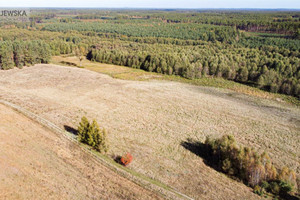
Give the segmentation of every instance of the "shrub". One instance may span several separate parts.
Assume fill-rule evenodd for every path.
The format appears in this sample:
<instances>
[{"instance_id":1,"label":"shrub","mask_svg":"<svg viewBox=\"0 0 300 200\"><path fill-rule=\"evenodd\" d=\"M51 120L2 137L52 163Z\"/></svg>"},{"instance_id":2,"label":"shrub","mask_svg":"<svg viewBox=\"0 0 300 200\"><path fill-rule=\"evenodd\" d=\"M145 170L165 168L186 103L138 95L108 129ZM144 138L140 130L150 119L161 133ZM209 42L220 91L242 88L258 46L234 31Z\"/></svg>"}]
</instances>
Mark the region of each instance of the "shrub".
<instances>
[{"instance_id":1,"label":"shrub","mask_svg":"<svg viewBox=\"0 0 300 200\"><path fill-rule=\"evenodd\" d=\"M270 192L276 195L279 195L280 191L280 187L277 182L274 181L270 183L269 192Z\"/></svg>"},{"instance_id":2,"label":"shrub","mask_svg":"<svg viewBox=\"0 0 300 200\"><path fill-rule=\"evenodd\" d=\"M253 190L253 192L259 195L259 196L263 196L265 192L265 189L261 187L258 185L256 185Z\"/></svg>"},{"instance_id":3,"label":"shrub","mask_svg":"<svg viewBox=\"0 0 300 200\"><path fill-rule=\"evenodd\" d=\"M90 123L86 117L82 117L80 124L79 122L78 133L78 140L83 143L87 144L92 147L96 150L102 153L103 152L107 152L108 150L107 137L107 133L105 129L100 129L97 122L94 119L92 123Z\"/></svg>"},{"instance_id":4,"label":"shrub","mask_svg":"<svg viewBox=\"0 0 300 200\"><path fill-rule=\"evenodd\" d=\"M130 153L126 153L128 154L123 155L120 160L121 164L125 166L126 166L131 163L133 158L131 154Z\"/></svg>"},{"instance_id":5,"label":"shrub","mask_svg":"<svg viewBox=\"0 0 300 200\"><path fill-rule=\"evenodd\" d=\"M270 186L268 182L264 181L261 183L261 187L265 189L266 190L268 190Z\"/></svg>"},{"instance_id":6,"label":"shrub","mask_svg":"<svg viewBox=\"0 0 300 200\"><path fill-rule=\"evenodd\" d=\"M290 192L292 192L293 188L294 187L290 184L284 181L280 181L279 184L280 188L280 192L282 195L286 195Z\"/></svg>"}]
</instances>

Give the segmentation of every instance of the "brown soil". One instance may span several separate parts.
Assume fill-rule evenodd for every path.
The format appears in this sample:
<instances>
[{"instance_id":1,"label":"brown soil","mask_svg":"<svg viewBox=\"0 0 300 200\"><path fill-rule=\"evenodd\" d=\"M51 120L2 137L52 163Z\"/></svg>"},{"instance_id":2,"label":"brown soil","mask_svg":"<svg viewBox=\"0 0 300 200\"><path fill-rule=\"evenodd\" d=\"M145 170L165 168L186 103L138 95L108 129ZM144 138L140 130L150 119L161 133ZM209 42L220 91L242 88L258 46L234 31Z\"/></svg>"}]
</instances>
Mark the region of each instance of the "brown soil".
<instances>
[{"instance_id":1,"label":"brown soil","mask_svg":"<svg viewBox=\"0 0 300 200\"><path fill-rule=\"evenodd\" d=\"M60 135L52 132L15 111L0 104L0 189L0 199L145 199L160 199L156 195L129 181L94 161L91 156L84 152L76 145Z\"/></svg>"}]
</instances>

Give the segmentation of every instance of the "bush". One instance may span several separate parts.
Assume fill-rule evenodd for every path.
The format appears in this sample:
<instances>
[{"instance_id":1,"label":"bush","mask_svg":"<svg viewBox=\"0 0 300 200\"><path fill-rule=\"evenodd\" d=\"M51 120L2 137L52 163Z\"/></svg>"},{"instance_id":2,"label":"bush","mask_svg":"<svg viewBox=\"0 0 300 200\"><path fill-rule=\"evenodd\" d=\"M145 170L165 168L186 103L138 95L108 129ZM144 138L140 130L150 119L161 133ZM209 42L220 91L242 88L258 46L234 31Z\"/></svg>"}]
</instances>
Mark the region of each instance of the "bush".
<instances>
[{"instance_id":1,"label":"bush","mask_svg":"<svg viewBox=\"0 0 300 200\"><path fill-rule=\"evenodd\" d=\"M263 196L265 192L265 189L261 187L258 185L256 185L253 190L253 192L259 195L259 196Z\"/></svg>"},{"instance_id":2,"label":"bush","mask_svg":"<svg viewBox=\"0 0 300 200\"><path fill-rule=\"evenodd\" d=\"M293 188L294 187L290 184L284 181L280 181L279 184L280 188L280 192L282 195L286 195L290 192L292 192Z\"/></svg>"},{"instance_id":3,"label":"bush","mask_svg":"<svg viewBox=\"0 0 300 200\"><path fill-rule=\"evenodd\" d=\"M289 183L285 181L281 180L275 180L271 182L269 186L268 191L273 193L274 194L282 196L286 196L288 193L292 192L293 188L293 186Z\"/></svg>"},{"instance_id":4,"label":"bush","mask_svg":"<svg viewBox=\"0 0 300 200\"><path fill-rule=\"evenodd\" d=\"M268 182L264 181L261 183L261 187L265 189L266 190L268 190L270 186Z\"/></svg>"},{"instance_id":5,"label":"bush","mask_svg":"<svg viewBox=\"0 0 300 200\"><path fill-rule=\"evenodd\" d=\"M121 164L125 166L129 165L132 161L133 158L131 154L130 153L126 153L128 154L123 155L120 160Z\"/></svg>"},{"instance_id":6,"label":"bush","mask_svg":"<svg viewBox=\"0 0 300 200\"><path fill-rule=\"evenodd\" d=\"M273 181L275 182L271 182L270 184L269 191L270 192L276 195L279 195L280 191L280 187L277 182Z\"/></svg>"},{"instance_id":7,"label":"bush","mask_svg":"<svg viewBox=\"0 0 300 200\"><path fill-rule=\"evenodd\" d=\"M105 129L100 129L97 122L94 119L92 123L90 123L86 117L82 117L80 124L79 122L78 133L78 140L83 143L87 144L92 147L96 150L102 153L102 152L106 152L108 151L107 138L107 134Z\"/></svg>"}]
</instances>

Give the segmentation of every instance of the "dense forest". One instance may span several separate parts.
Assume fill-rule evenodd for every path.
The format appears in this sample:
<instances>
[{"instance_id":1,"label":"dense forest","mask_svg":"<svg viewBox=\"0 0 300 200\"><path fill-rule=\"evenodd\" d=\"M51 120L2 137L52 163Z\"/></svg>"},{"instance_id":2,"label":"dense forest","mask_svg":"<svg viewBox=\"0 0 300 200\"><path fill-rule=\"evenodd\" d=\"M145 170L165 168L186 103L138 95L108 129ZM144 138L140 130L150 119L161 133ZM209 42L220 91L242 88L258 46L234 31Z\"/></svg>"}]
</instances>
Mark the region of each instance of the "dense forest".
<instances>
[{"instance_id":1,"label":"dense forest","mask_svg":"<svg viewBox=\"0 0 300 200\"><path fill-rule=\"evenodd\" d=\"M51 57L51 53L50 48L48 44L41 40L32 40L30 41L1 41L0 44L0 69L10 69L14 67L22 68L24 66L30 66L39 63L47 63L50 61Z\"/></svg>"},{"instance_id":2,"label":"dense forest","mask_svg":"<svg viewBox=\"0 0 300 200\"><path fill-rule=\"evenodd\" d=\"M121 65L159 73L181 76L190 79L196 79L207 76L218 77L246 84L276 93L281 93L300 97L300 12L294 11L283 11L217 10L103 10L91 9L87 10L81 9L37 9L32 12L30 23L1 24L0 39L0 69L9 69L15 66L19 67L32 65L36 63L48 63L52 55L69 54L75 54L79 48L92 61Z\"/></svg>"}]
</instances>

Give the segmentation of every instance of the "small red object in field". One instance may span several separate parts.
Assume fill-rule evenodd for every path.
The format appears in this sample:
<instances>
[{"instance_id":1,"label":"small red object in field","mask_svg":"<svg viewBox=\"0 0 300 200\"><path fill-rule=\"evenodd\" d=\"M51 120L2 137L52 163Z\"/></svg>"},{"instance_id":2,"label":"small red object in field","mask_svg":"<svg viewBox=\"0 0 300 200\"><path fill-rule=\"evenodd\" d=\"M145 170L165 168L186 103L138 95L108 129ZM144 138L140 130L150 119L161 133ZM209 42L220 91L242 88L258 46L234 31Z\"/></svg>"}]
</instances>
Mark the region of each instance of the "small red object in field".
<instances>
[{"instance_id":1,"label":"small red object in field","mask_svg":"<svg viewBox=\"0 0 300 200\"><path fill-rule=\"evenodd\" d=\"M124 164L122 165L126 166L131 163L131 162L133 158L131 154L130 153L126 153L128 154L123 155L121 159L120 158L121 164Z\"/></svg>"}]
</instances>

